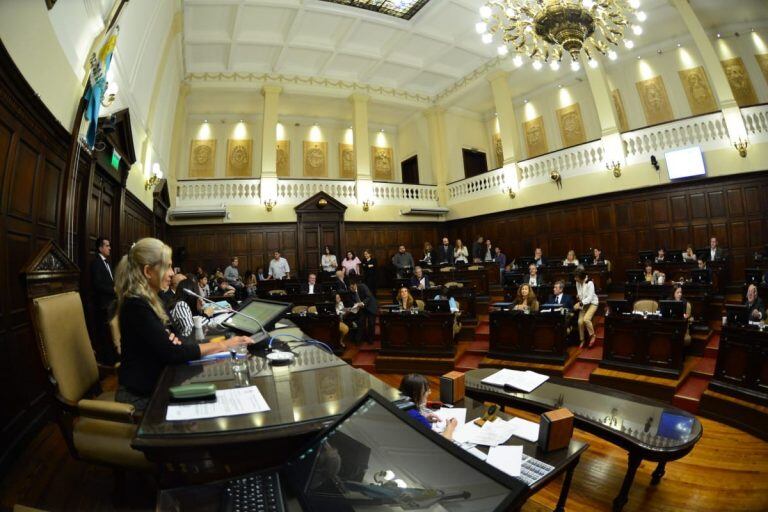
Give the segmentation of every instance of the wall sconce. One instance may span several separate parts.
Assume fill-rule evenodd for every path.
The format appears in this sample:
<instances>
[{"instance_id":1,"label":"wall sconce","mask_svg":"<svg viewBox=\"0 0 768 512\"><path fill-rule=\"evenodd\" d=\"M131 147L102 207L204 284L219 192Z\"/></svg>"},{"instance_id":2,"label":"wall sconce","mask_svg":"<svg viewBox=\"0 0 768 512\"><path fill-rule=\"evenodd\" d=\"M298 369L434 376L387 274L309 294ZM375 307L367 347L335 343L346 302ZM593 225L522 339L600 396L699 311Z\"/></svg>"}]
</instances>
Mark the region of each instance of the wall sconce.
<instances>
[{"instance_id":1,"label":"wall sconce","mask_svg":"<svg viewBox=\"0 0 768 512\"><path fill-rule=\"evenodd\" d=\"M364 212L368 212L373 205L374 205L374 201L371 199L372 200L367 200L363 201L362 208Z\"/></svg>"},{"instance_id":2,"label":"wall sconce","mask_svg":"<svg viewBox=\"0 0 768 512\"><path fill-rule=\"evenodd\" d=\"M745 158L747 157L747 148L749 144L747 140L742 140L740 137L736 143L734 143L735 150L736 148L738 152L740 156L740 157Z\"/></svg>"},{"instance_id":3,"label":"wall sconce","mask_svg":"<svg viewBox=\"0 0 768 512\"><path fill-rule=\"evenodd\" d=\"M512 187L508 187L508 189L507 191L510 199L514 199L516 196L516 194Z\"/></svg>"},{"instance_id":4,"label":"wall sconce","mask_svg":"<svg viewBox=\"0 0 768 512\"><path fill-rule=\"evenodd\" d=\"M550 173L550 179L557 185L558 189L562 188L562 178L560 172L556 170L552 170Z\"/></svg>"},{"instance_id":5,"label":"wall sconce","mask_svg":"<svg viewBox=\"0 0 768 512\"><path fill-rule=\"evenodd\" d=\"M613 161L610 163L606 163L606 169L613 172L614 177L619 178L621 175L621 163L617 161Z\"/></svg>"},{"instance_id":6,"label":"wall sconce","mask_svg":"<svg viewBox=\"0 0 768 512\"><path fill-rule=\"evenodd\" d=\"M156 186L157 183L163 178L163 174L158 163L154 163L152 167L152 171L151 175L145 182L145 192Z\"/></svg>"},{"instance_id":7,"label":"wall sconce","mask_svg":"<svg viewBox=\"0 0 768 512\"><path fill-rule=\"evenodd\" d=\"M274 199L270 199L264 202L264 204L265 208L267 212L271 212L276 204L276 202Z\"/></svg>"}]
</instances>

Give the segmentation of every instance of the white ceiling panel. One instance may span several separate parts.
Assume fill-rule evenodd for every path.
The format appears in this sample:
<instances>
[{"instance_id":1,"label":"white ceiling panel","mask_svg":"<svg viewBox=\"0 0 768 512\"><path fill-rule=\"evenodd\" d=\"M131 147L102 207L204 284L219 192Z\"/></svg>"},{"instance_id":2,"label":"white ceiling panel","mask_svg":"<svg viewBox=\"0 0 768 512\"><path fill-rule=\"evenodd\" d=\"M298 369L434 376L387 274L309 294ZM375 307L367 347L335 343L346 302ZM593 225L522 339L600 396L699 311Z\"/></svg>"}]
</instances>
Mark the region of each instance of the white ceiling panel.
<instances>
[{"instance_id":1,"label":"white ceiling panel","mask_svg":"<svg viewBox=\"0 0 768 512\"><path fill-rule=\"evenodd\" d=\"M384 53L385 45L393 38L404 31L392 27L370 22L362 21L353 30L347 40L347 45L369 53L373 56L380 56Z\"/></svg>"},{"instance_id":2,"label":"white ceiling panel","mask_svg":"<svg viewBox=\"0 0 768 512\"><path fill-rule=\"evenodd\" d=\"M226 39L230 37L233 20L237 7L224 5L213 6L193 4L187 7L185 14L185 30L188 36L194 39Z\"/></svg>"},{"instance_id":3,"label":"white ceiling panel","mask_svg":"<svg viewBox=\"0 0 768 512\"><path fill-rule=\"evenodd\" d=\"M232 53L232 70L242 72L270 72L274 61L282 48L279 46L270 46L255 44L239 44L234 46Z\"/></svg>"},{"instance_id":4,"label":"white ceiling panel","mask_svg":"<svg viewBox=\"0 0 768 512\"><path fill-rule=\"evenodd\" d=\"M304 14L297 23L294 29L290 43L301 43L326 47L331 47L335 44L340 32L353 23L352 19L328 14L310 11Z\"/></svg>"},{"instance_id":5,"label":"white ceiling panel","mask_svg":"<svg viewBox=\"0 0 768 512\"><path fill-rule=\"evenodd\" d=\"M274 71L278 73L298 74L309 76L315 76L321 67L332 54L328 51L305 49L307 48L288 47L282 51L279 64Z\"/></svg>"},{"instance_id":6,"label":"white ceiling panel","mask_svg":"<svg viewBox=\"0 0 768 512\"><path fill-rule=\"evenodd\" d=\"M357 56L338 54L333 57L326 65L324 71L328 76L342 78L350 80L358 80L363 71L367 70L371 65L371 59L363 57Z\"/></svg>"},{"instance_id":7,"label":"white ceiling panel","mask_svg":"<svg viewBox=\"0 0 768 512\"><path fill-rule=\"evenodd\" d=\"M229 45L223 44L208 44L204 45L196 44L194 45L187 45L188 71L195 72L221 72L226 71L229 49Z\"/></svg>"}]
</instances>

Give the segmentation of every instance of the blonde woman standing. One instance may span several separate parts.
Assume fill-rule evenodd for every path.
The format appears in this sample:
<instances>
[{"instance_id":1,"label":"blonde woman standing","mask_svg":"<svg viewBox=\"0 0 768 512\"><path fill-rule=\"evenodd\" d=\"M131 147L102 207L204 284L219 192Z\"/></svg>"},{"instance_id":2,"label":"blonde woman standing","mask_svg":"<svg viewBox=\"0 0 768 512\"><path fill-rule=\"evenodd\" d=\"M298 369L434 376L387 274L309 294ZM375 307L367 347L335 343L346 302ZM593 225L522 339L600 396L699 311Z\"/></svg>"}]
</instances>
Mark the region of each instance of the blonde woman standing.
<instances>
[{"instance_id":1,"label":"blonde woman standing","mask_svg":"<svg viewBox=\"0 0 768 512\"><path fill-rule=\"evenodd\" d=\"M121 363L118 376L119 385L116 395L116 401L133 404L138 411L144 409L166 364L177 364L197 359L205 355L228 350L239 345L253 342L249 337L238 336L221 343L195 344L184 344L169 330L169 319L158 295L161 290L168 289L173 274L171 248L158 239L145 238L138 241L121 260L116 271L115 288L121 340Z\"/></svg>"},{"instance_id":2,"label":"blonde woman standing","mask_svg":"<svg viewBox=\"0 0 768 512\"><path fill-rule=\"evenodd\" d=\"M454 251L453 251L455 263L462 263L467 264L469 255L468 248L462 244L461 239L457 239L455 243Z\"/></svg>"}]
</instances>

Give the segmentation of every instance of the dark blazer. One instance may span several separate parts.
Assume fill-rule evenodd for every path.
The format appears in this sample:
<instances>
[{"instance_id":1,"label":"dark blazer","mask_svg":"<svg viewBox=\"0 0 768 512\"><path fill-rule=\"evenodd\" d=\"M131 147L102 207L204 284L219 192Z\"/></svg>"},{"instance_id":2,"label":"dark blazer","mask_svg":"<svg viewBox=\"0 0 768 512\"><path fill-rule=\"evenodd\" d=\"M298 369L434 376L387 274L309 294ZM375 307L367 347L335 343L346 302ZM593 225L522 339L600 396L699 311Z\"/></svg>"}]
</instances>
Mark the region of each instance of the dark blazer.
<instances>
[{"instance_id":1,"label":"dark blazer","mask_svg":"<svg viewBox=\"0 0 768 512\"><path fill-rule=\"evenodd\" d=\"M362 260L360 266L362 274L364 277L364 282L372 289L376 289L377 285L377 263L376 259L372 257L370 260Z\"/></svg>"},{"instance_id":2,"label":"dark blazer","mask_svg":"<svg viewBox=\"0 0 768 512\"><path fill-rule=\"evenodd\" d=\"M365 310L368 314L375 315L378 309L378 305L377 300L374 295L371 291L366 285L362 283L357 283L357 296L361 302L365 305Z\"/></svg>"},{"instance_id":3,"label":"dark blazer","mask_svg":"<svg viewBox=\"0 0 768 512\"><path fill-rule=\"evenodd\" d=\"M166 309L172 300L173 302L175 295L169 287L168 289L159 291L158 294L161 300L166 307ZM218 294L218 287L212 294L214 296Z\"/></svg>"},{"instance_id":4,"label":"dark blazer","mask_svg":"<svg viewBox=\"0 0 768 512\"><path fill-rule=\"evenodd\" d=\"M334 287L338 291L347 291L348 289L346 282L343 281L338 279L334 279L331 285L328 286Z\"/></svg>"},{"instance_id":5,"label":"dark blazer","mask_svg":"<svg viewBox=\"0 0 768 512\"><path fill-rule=\"evenodd\" d=\"M723 249L719 247L717 247L715 251L715 256L714 260L711 259L711 251L708 247L706 250L706 260L710 261L717 261L722 260L725 258L725 254Z\"/></svg>"},{"instance_id":6,"label":"dark blazer","mask_svg":"<svg viewBox=\"0 0 768 512\"><path fill-rule=\"evenodd\" d=\"M415 275L410 278L410 282L409 283L410 287L418 287L419 283L419 280ZM423 276L422 276L425 280L425 288L429 288L431 284L430 281L429 277L427 274L423 274Z\"/></svg>"},{"instance_id":7,"label":"dark blazer","mask_svg":"<svg viewBox=\"0 0 768 512\"><path fill-rule=\"evenodd\" d=\"M453 247L449 245L445 246L441 244L437 248L435 252L436 254L433 263L439 264L446 262L450 264L454 263Z\"/></svg>"},{"instance_id":8,"label":"dark blazer","mask_svg":"<svg viewBox=\"0 0 768 512\"><path fill-rule=\"evenodd\" d=\"M539 286L543 283L541 274L537 273L536 278L536 286ZM530 282L530 274L526 274L523 279L522 285L523 284L529 284Z\"/></svg>"},{"instance_id":9,"label":"dark blazer","mask_svg":"<svg viewBox=\"0 0 768 512\"><path fill-rule=\"evenodd\" d=\"M114 289L114 279L113 281L114 270L110 265L111 275L107 268L108 262L104 262L98 253L95 258L91 263L90 268L91 284L94 303L98 310L109 310L116 300L116 295Z\"/></svg>"},{"instance_id":10,"label":"dark blazer","mask_svg":"<svg viewBox=\"0 0 768 512\"><path fill-rule=\"evenodd\" d=\"M563 293L562 295L560 304L562 304L566 309L572 310L574 306L574 301L573 297L568 294ZM555 304L557 301L557 297L553 294L547 298L547 304Z\"/></svg>"},{"instance_id":11,"label":"dark blazer","mask_svg":"<svg viewBox=\"0 0 768 512\"><path fill-rule=\"evenodd\" d=\"M316 282L314 286L314 294L321 294L325 293L325 291L324 287L320 283ZM309 284L307 283L303 283L300 290L302 294L308 294L309 290Z\"/></svg>"},{"instance_id":12,"label":"dark blazer","mask_svg":"<svg viewBox=\"0 0 768 512\"><path fill-rule=\"evenodd\" d=\"M483 260L485 253L485 245L477 242L472 243L472 248L471 259L478 259Z\"/></svg>"},{"instance_id":13,"label":"dark blazer","mask_svg":"<svg viewBox=\"0 0 768 512\"><path fill-rule=\"evenodd\" d=\"M755 301L751 304L745 301L745 305L747 306L749 310L750 320L752 320L752 312L757 311L761 314L761 319L764 319L766 315L765 307L762 301L759 297L756 297Z\"/></svg>"},{"instance_id":14,"label":"dark blazer","mask_svg":"<svg viewBox=\"0 0 768 512\"><path fill-rule=\"evenodd\" d=\"M542 256L541 258L537 260L535 259L532 261L539 267L548 265L547 264L547 260Z\"/></svg>"},{"instance_id":15,"label":"dark blazer","mask_svg":"<svg viewBox=\"0 0 768 512\"><path fill-rule=\"evenodd\" d=\"M426 257L428 253L430 257L430 263L428 264L432 265L437 263L436 258L437 258L435 250L434 249L427 252L426 252L422 250L420 255L419 262L420 263L426 261Z\"/></svg>"}]
</instances>

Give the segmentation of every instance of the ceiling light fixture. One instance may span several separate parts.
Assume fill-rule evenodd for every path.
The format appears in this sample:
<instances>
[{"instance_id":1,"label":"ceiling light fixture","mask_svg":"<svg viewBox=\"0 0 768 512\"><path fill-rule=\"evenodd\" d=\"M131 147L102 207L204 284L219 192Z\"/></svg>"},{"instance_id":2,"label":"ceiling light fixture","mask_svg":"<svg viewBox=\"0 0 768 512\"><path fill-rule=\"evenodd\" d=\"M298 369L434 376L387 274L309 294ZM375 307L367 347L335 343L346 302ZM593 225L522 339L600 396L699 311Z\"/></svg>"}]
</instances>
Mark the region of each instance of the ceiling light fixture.
<instances>
[{"instance_id":1,"label":"ceiling light fixture","mask_svg":"<svg viewBox=\"0 0 768 512\"><path fill-rule=\"evenodd\" d=\"M527 56L533 61L535 69L541 69L542 63L549 63L552 69L557 70L564 55L569 54L572 63L576 63L582 50L590 60L598 53L605 55L622 41L628 50L633 48L634 42L623 39L628 29L637 36L643 33L639 24L647 20L647 13L637 10L640 6L640 0L487 0L480 10L481 21L476 24L475 29L481 36L483 43L490 44L497 36L509 52ZM559 63L553 67L552 62Z\"/></svg>"}]
</instances>

